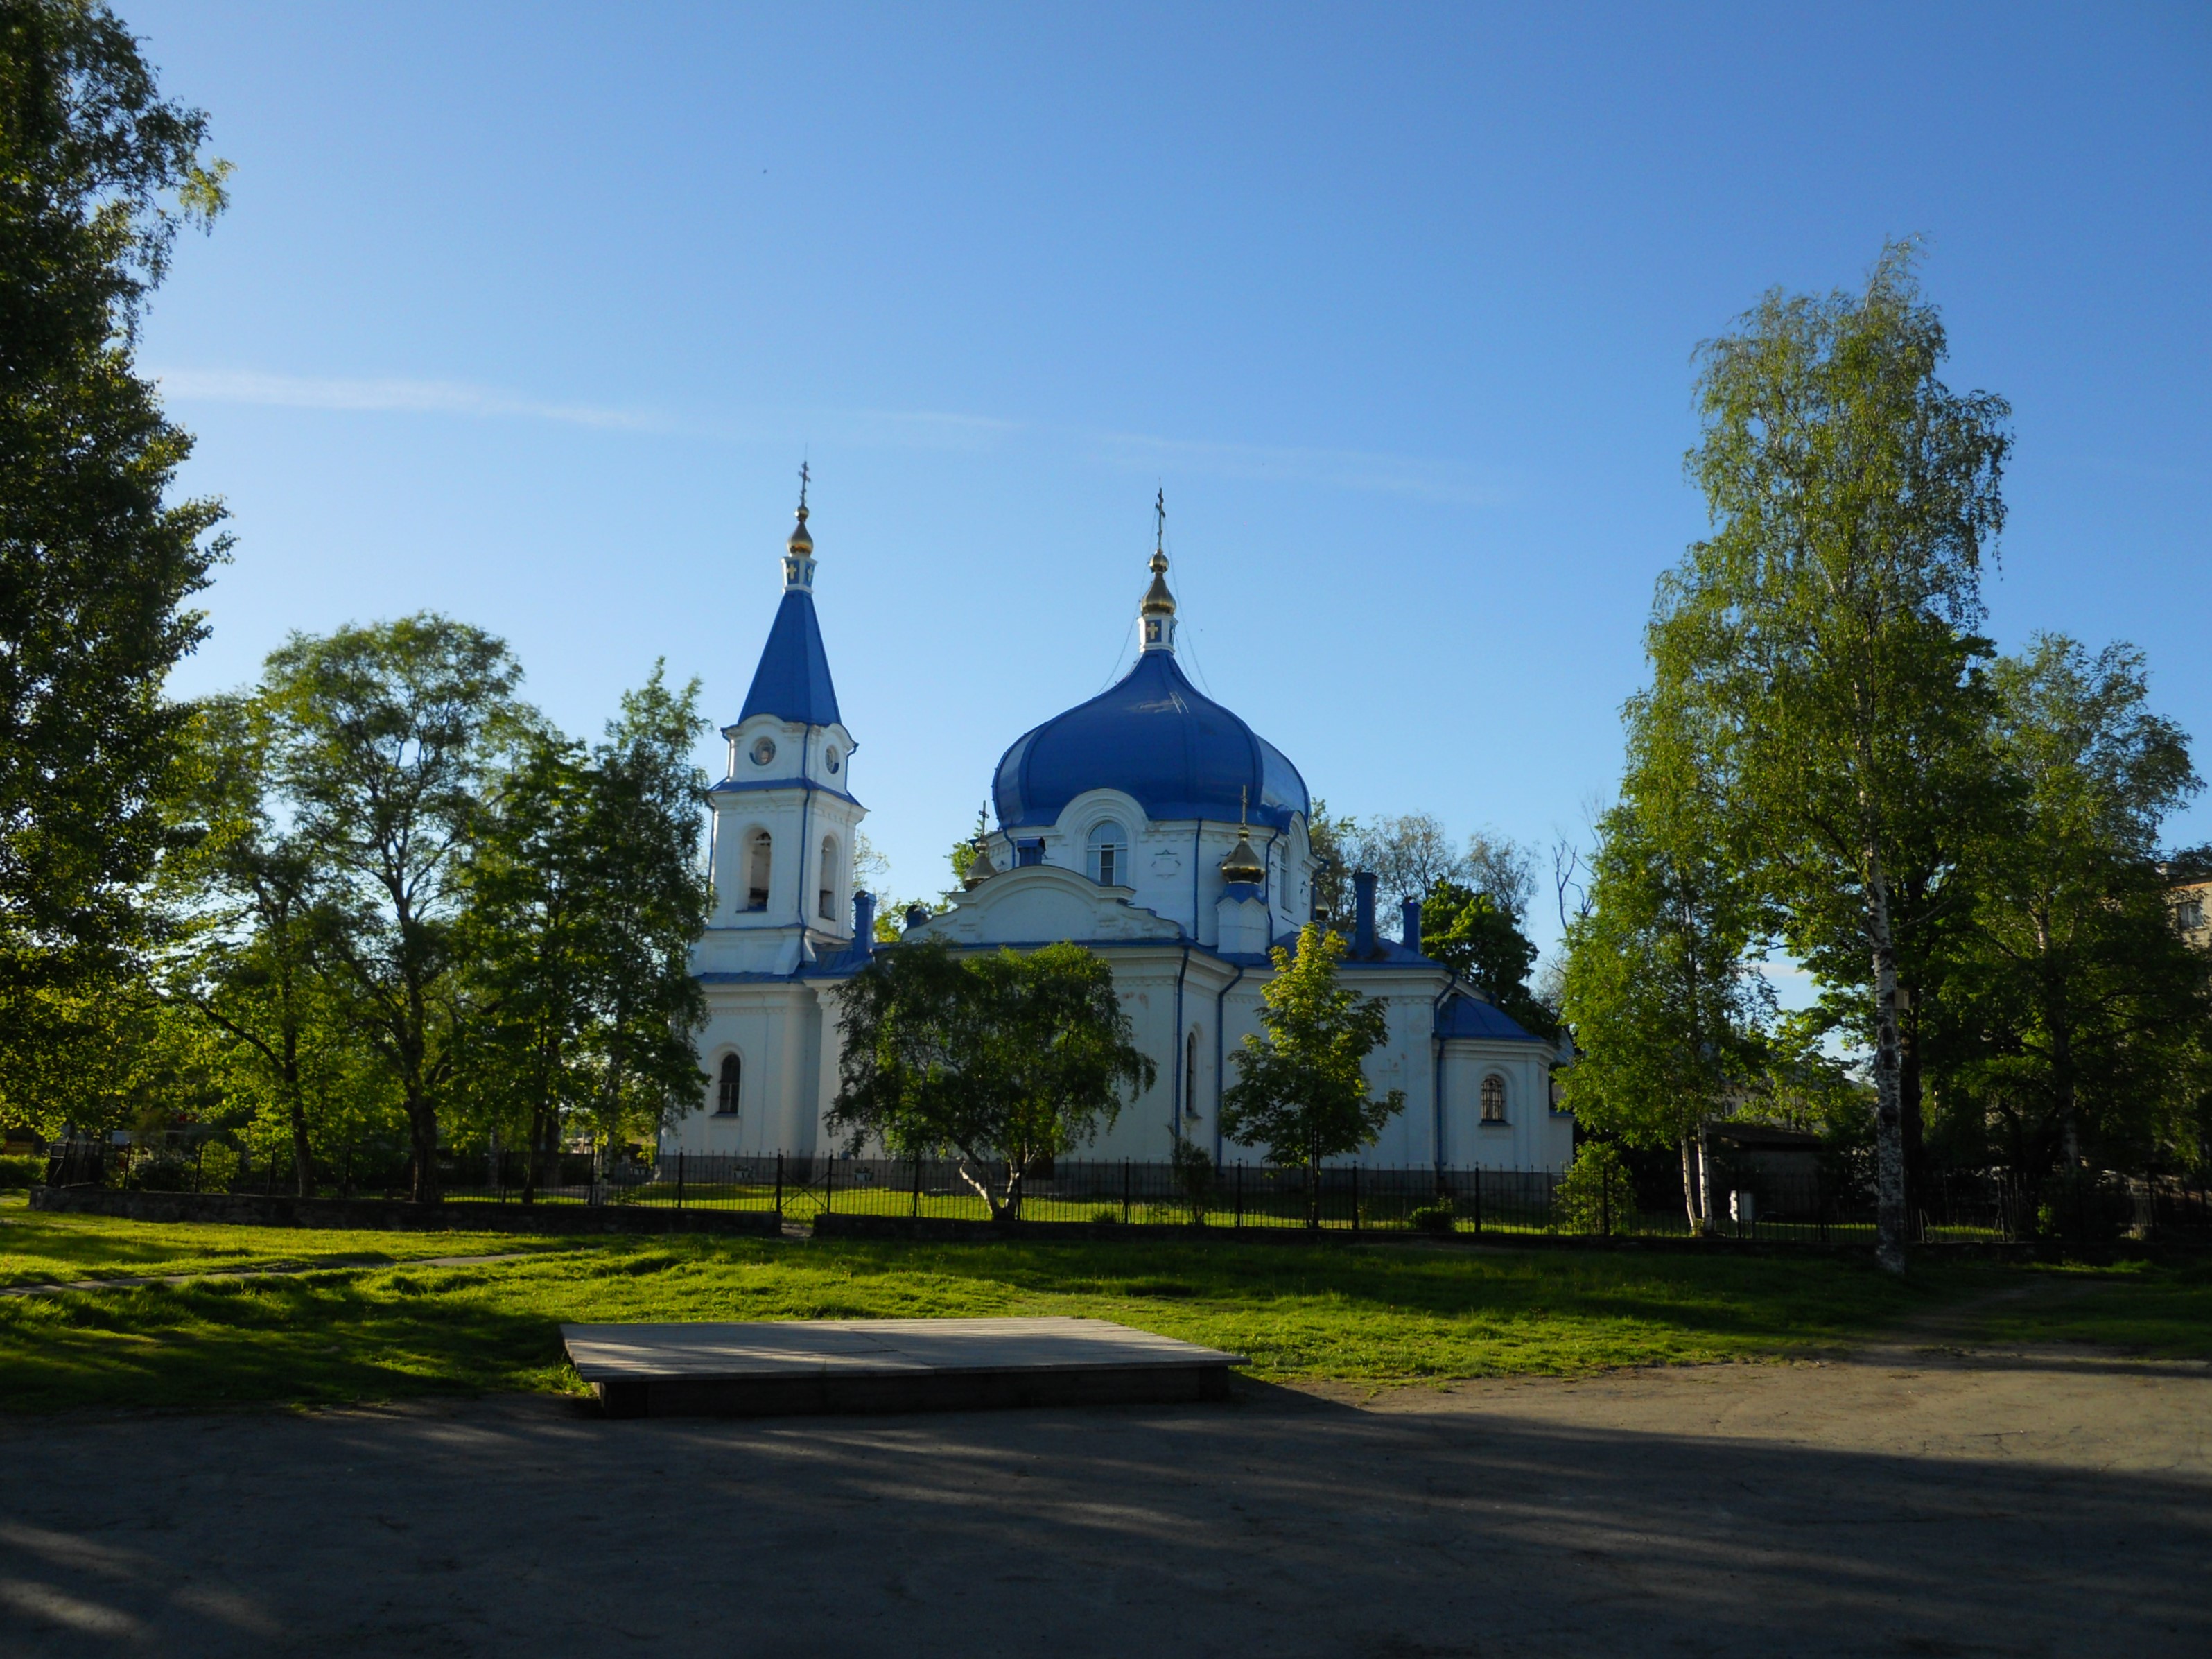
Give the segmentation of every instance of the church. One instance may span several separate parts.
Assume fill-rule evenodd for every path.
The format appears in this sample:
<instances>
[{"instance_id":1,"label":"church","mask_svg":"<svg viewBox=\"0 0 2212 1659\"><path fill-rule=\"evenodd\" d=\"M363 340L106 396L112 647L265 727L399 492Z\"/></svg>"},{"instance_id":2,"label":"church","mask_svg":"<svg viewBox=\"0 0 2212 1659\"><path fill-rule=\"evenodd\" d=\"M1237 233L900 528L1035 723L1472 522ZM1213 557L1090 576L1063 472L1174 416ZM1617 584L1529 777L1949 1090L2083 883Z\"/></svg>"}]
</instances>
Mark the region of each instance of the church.
<instances>
[{"instance_id":1,"label":"church","mask_svg":"<svg viewBox=\"0 0 2212 1659\"><path fill-rule=\"evenodd\" d=\"M1216 1111L1244 1035L1255 1032L1273 945L1291 945L1312 908L1317 860L1307 839L1311 799L1297 766L1237 715L1197 690L1176 661L1177 608L1158 545L1139 611L1139 651L1133 669L1111 688L1018 736L999 760L990 790L997 823L948 911L909 911L901 936L985 951L1072 940L1103 955L1157 1079L1084 1156L1164 1161L1179 1140L1195 1140L1224 1161L1261 1161L1261 1151L1223 1140ZM836 990L877 950L872 896L855 890L852 854L865 810L853 790L854 736L843 721L814 604L817 559L804 495L781 561L782 593L738 720L726 728L726 775L711 791L714 914L692 956L709 1011L699 1049L708 1081L701 1106L666 1130L667 1152L818 1154L834 1150L823 1121L836 1093L840 1044ZM1360 1160L1374 1166L1563 1170L1571 1153L1572 1118L1552 1108L1553 1048L1419 949L1419 900L1402 900L1399 943L1377 928L1375 877L1362 872L1340 981L1385 1005L1389 1034L1366 1061L1372 1091L1403 1090L1407 1104Z\"/></svg>"}]
</instances>

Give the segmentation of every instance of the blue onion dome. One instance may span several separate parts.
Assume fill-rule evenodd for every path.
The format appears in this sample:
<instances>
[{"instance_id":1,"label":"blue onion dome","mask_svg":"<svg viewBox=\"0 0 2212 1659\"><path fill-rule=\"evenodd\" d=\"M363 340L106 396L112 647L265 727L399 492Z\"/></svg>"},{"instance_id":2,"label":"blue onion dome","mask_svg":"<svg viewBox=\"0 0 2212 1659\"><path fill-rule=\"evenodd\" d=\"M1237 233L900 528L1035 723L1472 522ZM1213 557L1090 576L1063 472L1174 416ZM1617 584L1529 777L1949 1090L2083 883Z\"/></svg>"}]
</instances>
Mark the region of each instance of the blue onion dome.
<instances>
[{"instance_id":1,"label":"blue onion dome","mask_svg":"<svg viewBox=\"0 0 2212 1659\"><path fill-rule=\"evenodd\" d=\"M1001 828L1010 830L1053 823L1070 801L1091 788L1115 788L1135 799L1151 820L1203 818L1234 822L1249 792L1250 817L1256 823L1286 830L1292 814L1310 815L1310 797L1301 775L1287 758L1233 713L1194 690L1168 648L1146 651L1128 674L1109 690L1040 725L1017 740L1001 757L994 779L994 805Z\"/></svg>"}]
</instances>

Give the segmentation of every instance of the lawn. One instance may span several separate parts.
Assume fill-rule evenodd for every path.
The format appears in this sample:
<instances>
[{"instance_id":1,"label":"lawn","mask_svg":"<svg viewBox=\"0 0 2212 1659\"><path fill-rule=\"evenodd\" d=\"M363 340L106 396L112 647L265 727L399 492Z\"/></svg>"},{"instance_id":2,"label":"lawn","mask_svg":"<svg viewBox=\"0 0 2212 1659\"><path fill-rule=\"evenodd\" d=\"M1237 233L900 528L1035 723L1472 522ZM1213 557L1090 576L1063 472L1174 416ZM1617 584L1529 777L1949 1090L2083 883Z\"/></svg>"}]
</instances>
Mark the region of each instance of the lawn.
<instances>
[{"instance_id":1,"label":"lawn","mask_svg":"<svg viewBox=\"0 0 2212 1659\"><path fill-rule=\"evenodd\" d=\"M84 1279L243 1271L314 1263L384 1264L433 1256L572 1249L575 1240L538 1234L325 1231L187 1223L158 1224L93 1216L46 1215L12 1203L0 1209L0 1287Z\"/></svg>"},{"instance_id":2,"label":"lawn","mask_svg":"<svg viewBox=\"0 0 2212 1659\"><path fill-rule=\"evenodd\" d=\"M1259 1243L1229 1240L927 1244L845 1240L803 1243L699 1237L586 1241L153 1226L15 1212L0 1236L40 1261L139 1273L191 1259L222 1267L375 1248L427 1255L538 1247L536 1259L457 1268L389 1264L322 1269L286 1279L148 1286L0 1300L0 1406L16 1411L387 1399L416 1394L575 1389L557 1340L561 1322L1063 1314L1097 1316L1245 1353L1261 1378L1404 1381L1513 1374L1577 1375L1626 1365L1781 1358L1832 1349L1946 1304L1982 1303L2020 1275L2006 1267L1935 1268L1893 1281L1857 1260ZM2212 1322L2212 1281L2190 1269L2083 1274L2068 1281L2067 1332L2186 1349Z\"/></svg>"}]
</instances>

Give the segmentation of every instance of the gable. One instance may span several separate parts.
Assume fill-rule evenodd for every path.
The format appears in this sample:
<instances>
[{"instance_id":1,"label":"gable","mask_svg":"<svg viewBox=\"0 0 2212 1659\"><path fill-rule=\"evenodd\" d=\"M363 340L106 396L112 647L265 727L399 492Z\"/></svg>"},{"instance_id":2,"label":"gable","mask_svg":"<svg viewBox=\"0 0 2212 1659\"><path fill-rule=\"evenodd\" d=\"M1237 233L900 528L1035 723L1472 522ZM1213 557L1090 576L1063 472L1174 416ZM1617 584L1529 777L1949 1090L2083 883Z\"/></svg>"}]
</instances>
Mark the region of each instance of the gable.
<instances>
[{"instance_id":1,"label":"gable","mask_svg":"<svg viewBox=\"0 0 2212 1659\"><path fill-rule=\"evenodd\" d=\"M1035 945L1060 941L1182 939L1182 929L1151 910L1134 906L1116 889L1103 887L1077 872L1038 864L1005 872L956 896L954 909L905 934L908 939L939 939L963 945Z\"/></svg>"}]
</instances>

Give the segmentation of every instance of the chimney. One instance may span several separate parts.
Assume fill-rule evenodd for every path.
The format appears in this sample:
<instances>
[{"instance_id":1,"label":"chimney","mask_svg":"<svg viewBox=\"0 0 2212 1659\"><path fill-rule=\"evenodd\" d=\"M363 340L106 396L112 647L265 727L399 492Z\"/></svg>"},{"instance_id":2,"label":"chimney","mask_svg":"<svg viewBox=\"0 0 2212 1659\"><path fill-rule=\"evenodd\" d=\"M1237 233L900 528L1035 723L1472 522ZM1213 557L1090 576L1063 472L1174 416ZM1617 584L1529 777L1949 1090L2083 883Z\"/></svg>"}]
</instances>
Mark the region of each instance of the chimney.
<instances>
[{"instance_id":1,"label":"chimney","mask_svg":"<svg viewBox=\"0 0 2212 1659\"><path fill-rule=\"evenodd\" d=\"M1418 954L1421 951L1423 901L1419 897L1407 897L1402 900L1402 941L1407 948Z\"/></svg>"},{"instance_id":2,"label":"chimney","mask_svg":"<svg viewBox=\"0 0 2212 1659\"><path fill-rule=\"evenodd\" d=\"M1355 893L1355 927L1352 953L1354 959L1370 958L1376 953L1376 895L1377 878L1373 872L1356 871L1353 877Z\"/></svg>"},{"instance_id":3,"label":"chimney","mask_svg":"<svg viewBox=\"0 0 2212 1659\"><path fill-rule=\"evenodd\" d=\"M924 906L917 903L908 905L905 913L905 926L908 931L921 927L929 920L929 913Z\"/></svg>"},{"instance_id":4,"label":"chimney","mask_svg":"<svg viewBox=\"0 0 2212 1659\"><path fill-rule=\"evenodd\" d=\"M874 943L874 915L877 901L874 894L863 890L856 890L853 898L854 935L854 954L863 958L872 955Z\"/></svg>"}]
</instances>

